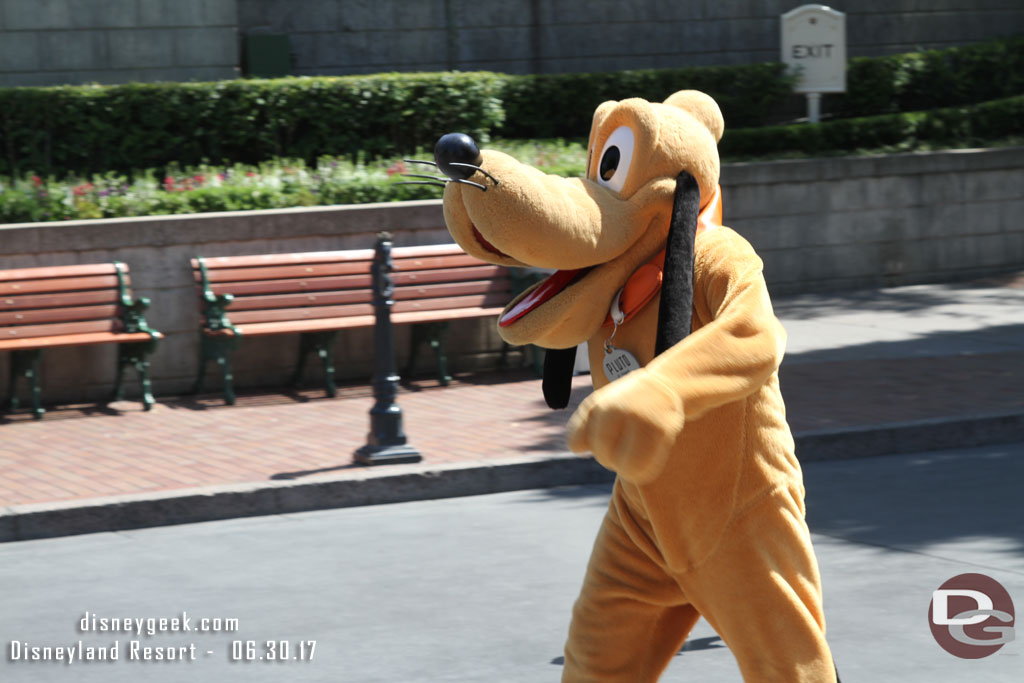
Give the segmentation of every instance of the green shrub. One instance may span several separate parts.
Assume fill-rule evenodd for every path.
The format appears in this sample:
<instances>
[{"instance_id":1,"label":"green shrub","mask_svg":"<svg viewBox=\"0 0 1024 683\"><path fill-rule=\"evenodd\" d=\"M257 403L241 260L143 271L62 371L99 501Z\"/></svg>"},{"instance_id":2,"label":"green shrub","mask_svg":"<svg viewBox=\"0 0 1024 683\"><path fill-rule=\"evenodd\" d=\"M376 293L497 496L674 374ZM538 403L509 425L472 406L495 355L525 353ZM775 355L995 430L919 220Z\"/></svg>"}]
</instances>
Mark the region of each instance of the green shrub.
<instances>
[{"instance_id":1,"label":"green shrub","mask_svg":"<svg viewBox=\"0 0 1024 683\"><path fill-rule=\"evenodd\" d=\"M0 89L0 173L20 173L31 169L43 173L125 171L141 168L160 168L172 162L193 166L204 162L255 163L277 157L296 157L311 163L322 154L379 157L432 144L443 133L460 128L484 141L502 122L499 75L483 73L436 73L432 74L393 74L359 77L244 80L207 83L178 83Z\"/></svg>"},{"instance_id":2,"label":"green shrub","mask_svg":"<svg viewBox=\"0 0 1024 683\"><path fill-rule=\"evenodd\" d=\"M852 117L876 114L926 110L1010 97L1024 92L1024 35L988 41L961 47L870 58L855 58L848 61L846 94L827 95L826 108L838 117Z\"/></svg>"},{"instance_id":3,"label":"green shrub","mask_svg":"<svg viewBox=\"0 0 1024 683\"><path fill-rule=\"evenodd\" d=\"M760 125L765 119L765 113L778 107L790 96L793 79L785 75L782 64L755 64L738 66L625 71L606 73L580 73L508 76L503 92L503 100L506 112L505 125L498 131L502 136L510 138L537 137L585 137L590 127L594 109L604 101L638 97L657 102L681 89L697 89L712 95L720 105L728 125L747 126Z\"/></svg>"},{"instance_id":4,"label":"green shrub","mask_svg":"<svg viewBox=\"0 0 1024 683\"><path fill-rule=\"evenodd\" d=\"M804 124L733 130L727 129L719 146L722 157L753 158L792 154L852 153L862 150L881 150L888 149L909 150L941 145L960 147L985 143L1024 134L1024 95L974 105L938 109L922 112L912 112L828 121L815 125Z\"/></svg>"}]
</instances>

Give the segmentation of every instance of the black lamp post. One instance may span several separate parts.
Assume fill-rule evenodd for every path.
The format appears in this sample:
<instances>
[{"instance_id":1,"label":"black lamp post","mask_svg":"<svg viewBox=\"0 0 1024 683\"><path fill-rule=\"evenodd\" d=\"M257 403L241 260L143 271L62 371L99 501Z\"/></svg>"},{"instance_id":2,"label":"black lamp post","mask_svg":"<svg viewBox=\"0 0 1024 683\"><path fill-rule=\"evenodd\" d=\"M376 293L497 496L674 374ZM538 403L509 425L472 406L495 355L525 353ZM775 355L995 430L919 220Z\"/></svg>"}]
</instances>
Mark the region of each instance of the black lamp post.
<instances>
[{"instance_id":1,"label":"black lamp post","mask_svg":"<svg viewBox=\"0 0 1024 683\"><path fill-rule=\"evenodd\" d=\"M396 370L394 338L390 315L394 287L390 275L393 270L391 255L392 242L390 233L379 233L375 248L376 252L371 271L374 292L373 303L376 318L374 332L374 372L372 384L376 401L370 412L370 428L365 445L356 451L354 458L359 463L370 465L419 462L422 458L418 450L408 444L402 426L402 411L395 401L397 394L399 378Z\"/></svg>"}]
</instances>

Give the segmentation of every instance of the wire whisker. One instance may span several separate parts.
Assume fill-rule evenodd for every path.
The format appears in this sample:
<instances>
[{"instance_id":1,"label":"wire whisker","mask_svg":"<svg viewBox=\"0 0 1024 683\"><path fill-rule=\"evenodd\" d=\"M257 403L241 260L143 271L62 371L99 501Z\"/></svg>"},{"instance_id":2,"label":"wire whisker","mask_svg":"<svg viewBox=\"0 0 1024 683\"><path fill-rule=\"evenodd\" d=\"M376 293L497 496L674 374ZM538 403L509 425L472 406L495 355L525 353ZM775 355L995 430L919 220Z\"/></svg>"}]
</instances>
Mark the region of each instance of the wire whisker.
<instances>
[{"instance_id":1,"label":"wire whisker","mask_svg":"<svg viewBox=\"0 0 1024 683\"><path fill-rule=\"evenodd\" d=\"M487 191L487 187L479 183L474 182L463 179L452 179L450 182L461 184L465 184L473 186L478 188L485 192Z\"/></svg>"},{"instance_id":2,"label":"wire whisker","mask_svg":"<svg viewBox=\"0 0 1024 683\"><path fill-rule=\"evenodd\" d=\"M437 167L437 163L433 162L434 161L423 160L407 159L403 159L404 162L412 163L427 164L432 166Z\"/></svg>"},{"instance_id":3,"label":"wire whisker","mask_svg":"<svg viewBox=\"0 0 1024 683\"><path fill-rule=\"evenodd\" d=\"M492 175L482 168L476 165L458 162L450 162L449 165L453 166L469 168L479 172L483 174L494 182L495 186L499 185L499 181Z\"/></svg>"},{"instance_id":4,"label":"wire whisker","mask_svg":"<svg viewBox=\"0 0 1024 683\"><path fill-rule=\"evenodd\" d=\"M430 185L443 188L447 185L441 182L427 181L400 181L394 184L399 185Z\"/></svg>"},{"instance_id":5,"label":"wire whisker","mask_svg":"<svg viewBox=\"0 0 1024 683\"><path fill-rule=\"evenodd\" d=\"M420 174L416 174L402 173L401 177L419 178L439 181L442 182L446 182L449 180L445 177L440 177L428 175Z\"/></svg>"}]
</instances>

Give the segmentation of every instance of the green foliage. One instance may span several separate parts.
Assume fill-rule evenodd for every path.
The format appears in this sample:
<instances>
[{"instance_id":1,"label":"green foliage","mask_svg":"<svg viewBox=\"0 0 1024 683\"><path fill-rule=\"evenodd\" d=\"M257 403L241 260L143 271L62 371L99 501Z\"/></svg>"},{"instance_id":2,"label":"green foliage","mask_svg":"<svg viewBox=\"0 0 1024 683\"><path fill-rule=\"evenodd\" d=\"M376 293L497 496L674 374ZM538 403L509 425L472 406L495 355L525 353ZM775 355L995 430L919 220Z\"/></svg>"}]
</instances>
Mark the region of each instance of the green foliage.
<instances>
[{"instance_id":1,"label":"green foliage","mask_svg":"<svg viewBox=\"0 0 1024 683\"><path fill-rule=\"evenodd\" d=\"M940 146L957 147L979 145L1024 134L1024 95L974 105L829 121L812 126L806 124L732 130L727 130L719 146L722 157L747 158L776 157L796 153L807 155L845 153L873 150L882 151L889 150L906 151Z\"/></svg>"},{"instance_id":2,"label":"green foliage","mask_svg":"<svg viewBox=\"0 0 1024 683\"><path fill-rule=\"evenodd\" d=\"M210 83L171 83L0 89L0 173L20 173L30 169L46 173L124 171L141 168L160 168L169 164L196 165L209 162L254 163L280 157L300 158L312 164L320 155L381 156L432 144L439 136L454 129L463 130L483 141L502 123L503 111L499 98L501 81L497 75L484 73L437 73L429 74L390 74L356 77L226 81Z\"/></svg>"},{"instance_id":3,"label":"green foliage","mask_svg":"<svg viewBox=\"0 0 1024 683\"><path fill-rule=\"evenodd\" d=\"M827 107L835 116L848 117L934 109L1010 97L1024 92L1024 35L984 42L962 47L871 58L854 58L849 61L847 73L847 93L827 96Z\"/></svg>"},{"instance_id":4,"label":"green foliage","mask_svg":"<svg viewBox=\"0 0 1024 683\"><path fill-rule=\"evenodd\" d=\"M657 102L681 89L697 89L709 94L718 101L728 125L751 126L763 123L765 113L780 106L790 96L793 79L785 75L782 64L756 64L752 65L628 71L605 73L584 73L508 76L503 93L507 119L499 134L506 137L584 137L590 127L593 111L601 102L637 97Z\"/></svg>"}]
</instances>

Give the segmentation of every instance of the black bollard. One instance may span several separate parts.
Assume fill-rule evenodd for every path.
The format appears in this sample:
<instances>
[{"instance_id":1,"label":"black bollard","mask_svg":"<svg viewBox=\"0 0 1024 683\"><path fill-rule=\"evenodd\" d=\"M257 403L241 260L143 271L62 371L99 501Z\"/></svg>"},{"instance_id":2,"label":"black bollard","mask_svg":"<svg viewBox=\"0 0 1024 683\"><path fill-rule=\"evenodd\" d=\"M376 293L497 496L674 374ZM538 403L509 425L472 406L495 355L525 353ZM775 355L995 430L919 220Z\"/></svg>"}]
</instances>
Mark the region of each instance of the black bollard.
<instances>
[{"instance_id":1,"label":"black bollard","mask_svg":"<svg viewBox=\"0 0 1024 683\"><path fill-rule=\"evenodd\" d=\"M393 303L393 285L390 275L393 269L391 254L392 241L390 233L380 233L375 248L376 252L371 271L374 294L373 303L376 318L374 333L374 370L372 385L376 401L370 412L370 428L366 444L355 452L354 458L357 462L369 465L419 462L422 458L418 450L408 444L402 426L402 411L395 401L400 378L396 370L394 337L390 314Z\"/></svg>"}]
</instances>

